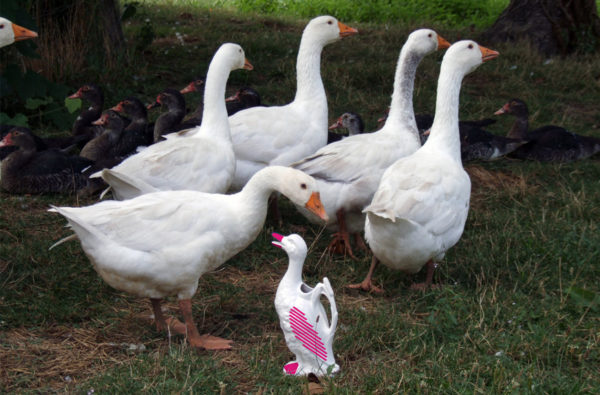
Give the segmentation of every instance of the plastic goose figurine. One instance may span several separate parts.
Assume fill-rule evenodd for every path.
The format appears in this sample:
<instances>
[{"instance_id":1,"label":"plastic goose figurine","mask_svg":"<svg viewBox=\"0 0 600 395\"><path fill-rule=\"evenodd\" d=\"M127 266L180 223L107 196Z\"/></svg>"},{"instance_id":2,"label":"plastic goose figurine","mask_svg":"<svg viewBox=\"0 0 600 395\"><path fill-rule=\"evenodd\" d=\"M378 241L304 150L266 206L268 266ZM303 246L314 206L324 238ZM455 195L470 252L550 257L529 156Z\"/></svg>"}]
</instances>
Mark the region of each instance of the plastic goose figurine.
<instances>
[{"instance_id":1,"label":"plastic goose figurine","mask_svg":"<svg viewBox=\"0 0 600 395\"><path fill-rule=\"evenodd\" d=\"M284 373L291 375L307 375L311 373L319 376L336 374L340 368L335 362L332 346L338 319L338 314L332 288L327 277L312 289L302 281L302 270L307 251L306 243L301 236L294 234L285 237L276 233L271 234L276 240L272 244L285 250L289 258L289 266L277 289L275 300L275 306L288 347L296 355L296 360L286 364L283 369ZM321 295L325 295L329 301L331 308L331 326L328 322L327 314L320 300Z\"/></svg>"},{"instance_id":2,"label":"plastic goose figurine","mask_svg":"<svg viewBox=\"0 0 600 395\"><path fill-rule=\"evenodd\" d=\"M365 236L374 255L369 273L362 283L354 286L367 290L379 291L371 284L373 271L379 260L389 267L411 273L416 273L427 263L428 269L426 284L413 286L420 289L431 284L434 267L433 260L442 258L447 250L457 243L463 232L469 208L471 185L469 177L462 165L458 118L460 88L463 77L481 64L498 56L498 52L480 46L473 41L464 40L453 44L447 51L442 62L438 83L435 116L428 141L414 154L398 160L385 171L371 203L366 208Z\"/></svg>"},{"instance_id":3,"label":"plastic goose figurine","mask_svg":"<svg viewBox=\"0 0 600 395\"><path fill-rule=\"evenodd\" d=\"M50 211L57 212L65 217L81 242L82 247L97 272L108 284L116 289L151 299L157 329L186 335L191 346L209 349L227 349L231 347L229 340L207 335L200 336L192 317L191 298L196 293L199 278L205 273L214 270L254 241L262 229L266 218L268 197L275 191L282 193L296 204L301 204L326 219L313 178L299 171L274 165L258 172L239 193L230 195L214 194L192 191L164 191L147 194L126 201L105 201L86 207L53 207ZM162 298L177 294L180 309L185 319L185 325L174 318L165 318L160 307ZM73 235L54 244L58 245Z\"/></svg>"},{"instance_id":4,"label":"plastic goose figurine","mask_svg":"<svg viewBox=\"0 0 600 395\"><path fill-rule=\"evenodd\" d=\"M112 188L116 198L122 200L148 193L164 190L193 190L214 193L223 193L229 188L235 171L235 158L231 140L227 113L225 103L225 88L230 72L237 69L252 69L252 65L246 60L243 49L237 44L225 43L217 50L209 67L206 80L203 121L201 126L187 131L185 135L174 134L166 135L166 140L157 143L130 157L114 168L102 170L101 176Z\"/></svg>"},{"instance_id":5,"label":"plastic goose figurine","mask_svg":"<svg viewBox=\"0 0 600 395\"><path fill-rule=\"evenodd\" d=\"M35 32L13 23L9 20L0 16L0 47L8 46L15 42L38 37L38 34Z\"/></svg>"}]
</instances>

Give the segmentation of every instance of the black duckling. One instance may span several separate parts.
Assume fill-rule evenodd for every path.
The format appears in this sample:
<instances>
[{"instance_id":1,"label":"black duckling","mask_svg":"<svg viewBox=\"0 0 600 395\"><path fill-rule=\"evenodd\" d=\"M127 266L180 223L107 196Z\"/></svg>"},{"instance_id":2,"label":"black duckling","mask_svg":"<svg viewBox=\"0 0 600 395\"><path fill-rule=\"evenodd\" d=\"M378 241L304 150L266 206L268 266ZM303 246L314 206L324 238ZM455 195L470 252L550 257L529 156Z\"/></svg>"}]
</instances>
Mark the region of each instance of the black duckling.
<instances>
[{"instance_id":1,"label":"black duckling","mask_svg":"<svg viewBox=\"0 0 600 395\"><path fill-rule=\"evenodd\" d=\"M115 155L124 157L136 152L137 147L149 145L153 143L153 131L148 128L147 110L140 100L134 97L129 97L110 109L123 114L132 120L125 128L122 136L118 143Z\"/></svg>"},{"instance_id":2,"label":"black duckling","mask_svg":"<svg viewBox=\"0 0 600 395\"><path fill-rule=\"evenodd\" d=\"M509 114L515 116L515 122L506 137L526 140L527 142L511 154L511 156L522 159L542 161L566 162L588 158L600 151L600 139L576 134L562 127L554 125L548 125L529 131L529 117L528 108L525 102L519 99L511 99L502 108L495 112L495 115Z\"/></svg>"},{"instance_id":3,"label":"black duckling","mask_svg":"<svg viewBox=\"0 0 600 395\"><path fill-rule=\"evenodd\" d=\"M226 106L229 117L230 116L241 110L261 105L260 94L254 89L250 87L244 87L237 90L235 94L226 98ZM194 112L187 116L184 121L185 127L189 128L200 125L202 120L203 105L201 102ZM201 92L203 91L202 87L204 83L204 79L198 79L191 82L184 88L180 91L183 95L192 92Z\"/></svg>"},{"instance_id":4,"label":"black duckling","mask_svg":"<svg viewBox=\"0 0 600 395\"><path fill-rule=\"evenodd\" d=\"M34 138L30 134L18 129L12 129L0 142L0 146L17 146L18 150L14 151L2 160L0 171L0 184L2 188L11 193L27 193L31 194L63 192L73 192L87 185L87 177L81 173L86 168L90 166L93 162L87 159L76 156L70 156L62 151L55 149L50 149L38 152Z\"/></svg>"},{"instance_id":5,"label":"black duckling","mask_svg":"<svg viewBox=\"0 0 600 395\"><path fill-rule=\"evenodd\" d=\"M518 139L495 135L483 128L495 123L494 119L485 118L485 119L469 121L459 121L459 130L461 145L461 158L463 162L478 160L490 161L500 158L512 152L527 142L525 140ZM422 142L423 144L427 139L429 130L433 122L433 116L426 114L417 114L416 120Z\"/></svg>"},{"instance_id":6,"label":"black duckling","mask_svg":"<svg viewBox=\"0 0 600 395\"><path fill-rule=\"evenodd\" d=\"M229 116L234 114L239 111L249 108L261 105L261 101L259 93L254 89L250 87L244 87L237 90L235 94L225 99L227 111Z\"/></svg>"},{"instance_id":7,"label":"black duckling","mask_svg":"<svg viewBox=\"0 0 600 395\"><path fill-rule=\"evenodd\" d=\"M121 116L116 112L112 110L108 110L103 113L99 119L93 122L94 125L103 126L103 133L91 140L84 146L80 152L80 156L91 160L95 162L100 161L106 158L111 158L116 156L116 152L120 151L118 145L123 135L123 131L125 126L125 122Z\"/></svg>"},{"instance_id":8,"label":"black duckling","mask_svg":"<svg viewBox=\"0 0 600 395\"><path fill-rule=\"evenodd\" d=\"M199 126L201 124L203 111L203 102L201 101L198 105L196 109L186 117L183 123L191 127ZM189 83L185 88L180 90L180 93L184 95L193 92L203 92L204 79L199 78Z\"/></svg>"},{"instance_id":9,"label":"black duckling","mask_svg":"<svg viewBox=\"0 0 600 395\"><path fill-rule=\"evenodd\" d=\"M166 106L167 111L160 115L154 124L153 142L164 140L163 135L181 130L186 127L179 127L185 115L185 100L183 94L176 90L175 89L167 88L157 96L156 101L146 107L149 109L159 106Z\"/></svg>"},{"instance_id":10,"label":"black duckling","mask_svg":"<svg viewBox=\"0 0 600 395\"><path fill-rule=\"evenodd\" d=\"M72 135L77 136L85 136L82 140L83 144L102 133L102 128L96 125L92 125L92 123L99 118L102 112L102 108L104 103L104 97L102 89L97 85L89 83L82 86L78 89L79 90L67 98L72 99L79 98L90 103L89 108L83 108L73 124L72 131Z\"/></svg>"}]
</instances>

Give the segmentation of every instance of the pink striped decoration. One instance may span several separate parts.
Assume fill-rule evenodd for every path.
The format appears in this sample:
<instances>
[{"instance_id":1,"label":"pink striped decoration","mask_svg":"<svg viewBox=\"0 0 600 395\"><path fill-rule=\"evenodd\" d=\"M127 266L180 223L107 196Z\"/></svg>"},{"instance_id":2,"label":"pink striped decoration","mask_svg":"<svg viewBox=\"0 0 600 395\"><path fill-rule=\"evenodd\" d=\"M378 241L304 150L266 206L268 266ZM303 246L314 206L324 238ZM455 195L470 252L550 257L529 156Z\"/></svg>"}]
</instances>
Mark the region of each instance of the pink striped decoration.
<instances>
[{"instance_id":1,"label":"pink striped decoration","mask_svg":"<svg viewBox=\"0 0 600 395\"><path fill-rule=\"evenodd\" d=\"M308 321L304 313L296 307L291 308L289 314L290 324L293 332L296 338L301 341L302 345L307 349L316 355L324 361L327 361L327 352L324 343L318 335L318 332L314 330L314 328Z\"/></svg>"}]
</instances>

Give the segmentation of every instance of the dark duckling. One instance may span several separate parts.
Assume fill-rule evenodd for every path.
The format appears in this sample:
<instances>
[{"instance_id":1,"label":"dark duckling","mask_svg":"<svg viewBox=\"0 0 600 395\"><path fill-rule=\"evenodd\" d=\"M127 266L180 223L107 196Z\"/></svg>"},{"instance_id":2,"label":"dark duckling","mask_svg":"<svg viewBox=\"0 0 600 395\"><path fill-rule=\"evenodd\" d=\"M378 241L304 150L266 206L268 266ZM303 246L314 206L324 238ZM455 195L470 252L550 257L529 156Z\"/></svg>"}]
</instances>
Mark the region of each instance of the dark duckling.
<instances>
[{"instance_id":1,"label":"dark duckling","mask_svg":"<svg viewBox=\"0 0 600 395\"><path fill-rule=\"evenodd\" d=\"M168 110L160 115L158 119L155 121L154 128L153 141L156 142L164 140L163 135L181 130L180 124L185 115L185 100L183 94L174 89L167 88L157 96L156 101L146 107L149 109L159 106L165 106Z\"/></svg>"},{"instance_id":2,"label":"dark duckling","mask_svg":"<svg viewBox=\"0 0 600 395\"><path fill-rule=\"evenodd\" d=\"M529 117L528 108L525 102L519 99L511 99L502 108L495 112L496 115L509 114L515 116L515 122L506 137L526 140L526 143L511 154L515 158L551 162L568 162L587 158L600 152L600 139L576 134L562 127L554 125L548 125L529 131Z\"/></svg>"},{"instance_id":3,"label":"dark duckling","mask_svg":"<svg viewBox=\"0 0 600 395\"><path fill-rule=\"evenodd\" d=\"M203 111L203 105L202 100L195 110L186 117L183 123L191 127L199 126L201 124ZM180 90L180 93L184 95L193 92L203 92L204 79L199 78L189 83L185 88Z\"/></svg>"},{"instance_id":4,"label":"dark duckling","mask_svg":"<svg viewBox=\"0 0 600 395\"><path fill-rule=\"evenodd\" d=\"M261 105L261 101L259 93L254 89L250 87L244 87L237 90L235 94L225 99L227 111L229 116L234 114L239 111L249 108Z\"/></svg>"},{"instance_id":5,"label":"dark duckling","mask_svg":"<svg viewBox=\"0 0 600 395\"><path fill-rule=\"evenodd\" d=\"M230 116L241 110L261 105L261 101L259 93L254 89L250 87L244 87L237 90L235 94L226 98L226 106L229 117ZM200 125L202 120L203 105L201 102L195 111L186 117L184 121L185 127L189 128ZM202 92L203 88L204 80L198 79L191 82L179 92L186 94L192 92Z\"/></svg>"},{"instance_id":6,"label":"dark duckling","mask_svg":"<svg viewBox=\"0 0 600 395\"><path fill-rule=\"evenodd\" d=\"M79 98L90 103L90 107L82 109L82 110L74 122L72 129L72 134L75 136L84 136L83 143L84 143L99 135L102 131L101 127L91 124L101 116L104 99L103 90L97 85L89 83L80 87L77 92L67 97L71 99Z\"/></svg>"},{"instance_id":7,"label":"dark duckling","mask_svg":"<svg viewBox=\"0 0 600 395\"><path fill-rule=\"evenodd\" d=\"M116 156L115 152L119 151L118 144L123 135L123 131L125 126L125 122L121 116L116 112L112 110L107 110L102 114L100 118L91 124L102 126L103 130L102 134L89 141L82 149L80 152L80 156L96 162L106 158L111 158Z\"/></svg>"},{"instance_id":8,"label":"dark duckling","mask_svg":"<svg viewBox=\"0 0 600 395\"><path fill-rule=\"evenodd\" d=\"M502 157L516 150L527 142L521 139L505 137L496 135L483 128L496 123L494 119L485 118L485 119L469 121L459 121L459 130L461 145L461 158L463 162L478 160L491 161ZM433 122L433 116L426 114L416 115L417 126L419 130L421 139L423 144L427 139L429 130Z\"/></svg>"},{"instance_id":9,"label":"dark duckling","mask_svg":"<svg viewBox=\"0 0 600 395\"><path fill-rule=\"evenodd\" d=\"M149 131L146 108L138 98L130 97L118 103L112 110L130 117L131 121L123 130L123 134L116 147L115 156L120 156L124 157L136 152L137 146L146 146L153 143L153 131Z\"/></svg>"},{"instance_id":10,"label":"dark duckling","mask_svg":"<svg viewBox=\"0 0 600 395\"><path fill-rule=\"evenodd\" d=\"M0 171L1 175L0 183L3 189L11 193L22 193L37 194L41 193L74 192L87 184L87 177L82 174L83 170L91 165L93 161L77 156L70 156L59 150L53 149L38 151L34 139L31 134L13 128L0 142L0 146L16 146L20 149L13 152L3 159Z\"/></svg>"},{"instance_id":11,"label":"dark duckling","mask_svg":"<svg viewBox=\"0 0 600 395\"><path fill-rule=\"evenodd\" d=\"M364 123L360 115L352 112L347 112L338 117L336 122L329 127L328 138L327 142L328 144L332 142L337 141L341 139L346 136L351 136L357 134L363 133L365 128ZM349 134L336 133L331 131L339 128L343 128L347 130Z\"/></svg>"}]
</instances>

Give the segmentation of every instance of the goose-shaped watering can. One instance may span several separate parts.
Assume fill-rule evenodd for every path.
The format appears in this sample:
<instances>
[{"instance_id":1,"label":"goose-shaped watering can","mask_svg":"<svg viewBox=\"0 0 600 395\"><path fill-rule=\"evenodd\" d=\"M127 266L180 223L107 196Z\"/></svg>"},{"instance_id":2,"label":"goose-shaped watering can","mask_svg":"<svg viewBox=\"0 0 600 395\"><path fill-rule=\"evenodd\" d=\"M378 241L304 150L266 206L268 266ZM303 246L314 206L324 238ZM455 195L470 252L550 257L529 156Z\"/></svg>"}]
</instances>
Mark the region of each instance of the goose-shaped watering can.
<instances>
[{"instance_id":1,"label":"goose-shaped watering can","mask_svg":"<svg viewBox=\"0 0 600 395\"><path fill-rule=\"evenodd\" d=\"M288 269L279 284L275 299L275 306L288 348L295 354L296 360L287 363L283 369L285 374L302 376L312 373L317 376L332 375L338 372L340 368L335 362L332 346L338 319L338 314L331 285L326 277L312 289L302 281L302 271L305 258L307 254L307 246L302 237L296 234L284 236L273 232L272 236L277 240L271 243L285 250L289 258L289 264ZM320 298L323 294L329 301L331 312L331 326L324 306Z\"/></svg>"}]
</instances>

